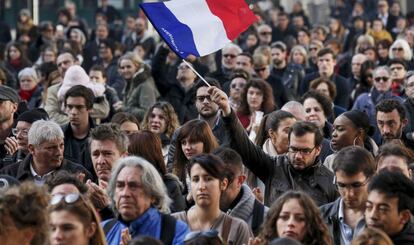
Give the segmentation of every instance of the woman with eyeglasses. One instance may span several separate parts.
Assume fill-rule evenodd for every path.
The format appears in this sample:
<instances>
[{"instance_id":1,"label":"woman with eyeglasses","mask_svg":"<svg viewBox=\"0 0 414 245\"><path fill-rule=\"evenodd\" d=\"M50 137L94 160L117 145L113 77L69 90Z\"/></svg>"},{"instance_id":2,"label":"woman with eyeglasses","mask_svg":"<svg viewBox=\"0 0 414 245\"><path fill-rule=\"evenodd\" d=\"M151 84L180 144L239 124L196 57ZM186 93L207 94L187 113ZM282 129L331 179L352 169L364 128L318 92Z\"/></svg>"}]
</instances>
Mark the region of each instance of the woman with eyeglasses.
<instances>
[{"instance_id":1,"label":"woman with eyeglasses","mask_svg":"<svg viewBox=\"0 0 414 245\"><path fill-rule=\"evenodd\" d=\"M100 225L100 221L97 215L97 213L91 202L77 192L65 195L57 194L52 196L49 207L50 225L50 245L65 244L90 245L106 245L107 243L105 239L104 233Z\"/></svg>"},{"instance_id":2,"label":"woman with eyeglasses","mask_svg":"<svg viewBox=\"0 0 414 245\"><path fill-rule=\"evenodd\" d=\"M261 79L253 79L246 84L242 93L240 106L237 112L237 115L244 128L245 128L250 135L250 137L254 142L258 128L263 117L263 115L267 114L276 109L273 95L273 91L271 87L268 83Z\"/></svg>"},{"instance_id":3,"label":"woman with eyeglasses","mask_svg":"<svg viewBox=\"0 0 414 245\"><path fill-rule=\"evenodd\" d=\"M143 124L143 128L152 132L160 137L162 145L162 152L165 162L167 162L168 155L168 151L170 146L170 141L172 136L175 131L180 125L177 115L174 109L170 103L161 101L156 103L150 107L144 117Z\"/></svg>"},{"instance_id":4,"label":"woman with eyeglasses","mask_svg":"<svg viewBox=\"0 0 414 245\"><path fill-rule=\"evenodd\" d=\"M196 204L186 212L182 212L174 214L177 219L187 223L192 231L200 231L207 232L210 230L217 230L223 241L227 241L227 244L247 244L252 234L247 224L243 221L229 216L220 210L220 198L221 192L225 190L228 186L228 180L223 161L217 156L210 154L200 154L191 159L187 169L189 175L191 180L191 194Z\"/></svg>"},{"instance_id":5,"label":"woman with eyeglasses","mask_svg":"<svg viewBox=\"0 0 414 245\"><path fill-rule=\"evenodd\" d=\"M242 94L244 88L249 81L250 79L250 74L243 70L239 69L234 71L232 76L230 80L229 101L231 106L234 110L238 110L240 106L241 102Z\"/></svg>"},{"instance_id":6,"label":"woman with eyeglasses","mask_svg":"<svg viewBox=\"0 0 414 245\"><path fill-rule=\"evenodd\" d=\"M298 191L288 191L277 199L271 206L265 221L262 226L262 231L252 244L256 245L267 244L274 239L286 237L294 239L300 242L304 245L331 245L332 243L327 226L322 219L318 208L312 199L305 193Z\"/></svg>"},{"instance_id":7,"label":"woman with eyeglasses","mask_svg":"<svg viewBox=\"0 0 414 245\"><path fill-rule=\"evenodd\" d=\"M391 88L390 69L386 66L382 66L376 68L373 73L373 86L369 92L361 94L356 100L351 110L356 110L361 111L367 114L371 125L377 127L376 116L376 110L375 106L381 101L387 99L395 99L402 102L401 98L392 94ZM377 129L373 136L373 138L377 144L380 144L381 138L380 134Z\"/></svg>"},{"instance_id":8,"label":"woman with eyeglasses","mask_svg":"<svg viewBox=\"0 0 414 245\"><path fill-rule=\"evenodd\" d=\"M348 146L359 146L366 149L375 157L378 151L378 147L374 140L369 136L372 136L376 128L370 125L368 116L364 113L360 111L352 110L353 111L348 111L342 114L335 119L333 126L332 138L330 142L330 146L334 153L330 155L325 159L324 164L328 168L333 171L333 162L335 158L338 151Z\"/></svg>"},{"instance_id":9,"label":"woman with eyeglasses","mask_svg":"<svg viewBox=\"0 0 414 245\"><path fill-rule=\"evenodd\" d=\"M177 137L175 145L175 149L173 159L173 165L168 168L172 169L172 173L176 175L183 184L184 188L183 194L187 195L187 202L191 202L192 198L189 192L191 186L191 182L187 171L190 160L195 156L202 153L210 153L218 147L217 141L210 127L205 120L201 120L196 119L187 122L180 128Z\"/></svg>"},{"instance_id":10,"label":"woman with eyeglasses","mask_svg":"<svg viewBox=\"0 0 414 245\"><path fill-rule=\"evenodd\" d=\"M48 196L44 188L39 187L32 182L25 182L20 186L12 187L1 194L0 203L0 244L9 245L40 245L47 244L49 223L48 222L48 215L46 207L48 203Z\"/></svg>"}]
</instances>

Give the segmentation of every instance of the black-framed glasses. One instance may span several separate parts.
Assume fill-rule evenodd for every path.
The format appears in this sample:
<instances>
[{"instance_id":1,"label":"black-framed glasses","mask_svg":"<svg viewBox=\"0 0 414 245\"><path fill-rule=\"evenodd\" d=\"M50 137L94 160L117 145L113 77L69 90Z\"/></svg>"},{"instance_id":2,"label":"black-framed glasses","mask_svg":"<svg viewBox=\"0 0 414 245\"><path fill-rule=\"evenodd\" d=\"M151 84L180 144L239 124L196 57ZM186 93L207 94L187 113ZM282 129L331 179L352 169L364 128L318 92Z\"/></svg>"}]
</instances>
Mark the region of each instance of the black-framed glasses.
<instances>
[{"instance_id":1,"label":"black-framed glasses","mask_svg":"<svg viewBox=\"0 0 414 245\"><path fill-rule=\"evenodd\" d=\"M377 82L381 82L382 81L387 82L389 79L389 77L384 76L382 77L376 77L373 79Z\"/></svg>"},{"instance_id":2,"label":"black-framed glasses","mask_svg":"<svg viewBox=\"0 0 414 245\"><path fill-rule=\"evenodd\" d=\"M211 102L211 96L209 95L202 96L200 95L201 96L196 96L196 99L200 102L204 102L204 101L206 98L208 102Z\"/></svg>"},{"instance_id":3,"label":"black-framed glasses","mask_svg":"<svg viewBox=\"0 0 414 245\"><path fill-rule=\"evenodd\" d=\"M217 238L221 240L221 239L217 230L209 230L207 231L197 231L191 232L186 235L184 239L184 242L187 242L196 238L199 237Z\"/></svg>"},{"instance_id":4,"label":"black-framed glasses","mask_svg":"<svg viewBox=\"0 0 414 245\"><path fill-rule=\"evenodd\" d=\"M50 201L50 205L55 205L59 203L63 200L68 204L72 204L78 201L81 197L82 196L78 193L72 193L65 195L61 194L57 194L53 195Z\"/></svg>"},{"instance_id":5,"label":"black-framed glasses","mask_svg":"<svg viewBox=\"0 0 414 245\"><path fill-rule=\"evenodd\" d=\"M299 153L303 155L307 155L311 154L316 147L315 145L313 148L299 148L291 146L289 146L288 151L290 153L294 154Z\"/></svg>"},{"instance_id":6,"label":"black-framed glasses","mask_svg":"<svg viewBox=\"0 0 414 245\"><path fill-rule=\"evenodd\" d=\"M15 136L17 136L19 133L23 135L21 136L27 136L29 131L29 129L24 129L12 128L12 134Z\"/></svg>"},{"instance_id":7,"label":"black-framed glasses","mask_svg":"<svg viewBox=\"0 0 414 245\"><path fill-rule=\"evenodd\" d=\"M339 182L338 183L335 177L335 184L339 190L350 189L358 189L364 186L369 182L369 178L366 178L365 181L361 182L356 182L348 184L343 183Z\"/></svg>"}]
</instances>

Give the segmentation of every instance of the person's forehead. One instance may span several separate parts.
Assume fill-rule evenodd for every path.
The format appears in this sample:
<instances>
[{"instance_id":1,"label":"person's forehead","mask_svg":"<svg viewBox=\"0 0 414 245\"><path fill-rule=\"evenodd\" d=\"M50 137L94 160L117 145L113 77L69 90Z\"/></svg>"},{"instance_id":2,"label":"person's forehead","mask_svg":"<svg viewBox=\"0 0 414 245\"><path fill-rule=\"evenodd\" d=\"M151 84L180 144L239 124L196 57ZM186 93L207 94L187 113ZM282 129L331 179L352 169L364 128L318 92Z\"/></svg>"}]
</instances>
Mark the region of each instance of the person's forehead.
<instances>
[{"instance_id":1,"label":"person's forehead","mask_svg":"<svg viewBox=\"0 0 414 245\"><path fill-rule=\"evenodd\" d=\"M209 95L208 91L208 87L204 86L203 86L199 88L198 87L196 94L198 96L205 95Z\"/></svg>"},{"instance_id":2,"label":"person's forehead","mask_svg":"<svg viewBox=\"0 0 414 245\"><path fill-rule=\"evenodd\" d=\"M352 59L352 63L362 63L365 59L366 61L366 56L361 54L356 54L358 55L354 55Z\"/></svg>"},{"instance_id":3,"label":"person's forehead","mask_svg":"<svg viewBox=\"0 0 414 245\"><path fill-rule=\"evenodd\" d=\"M102 71L96 70L90 70L89 75L90 76L102 76L102 74L103 76Z\"/></svg>"},{"instance_id":4,"label":"person's forehead","mask_svg":"<svg viewBox=\"0 0 414 245\"><path fill-rule=\"evenodd\" d=\"M383 69L378 69L376 70L375 70L373 75L376 77L377 76L388 76L389 74L387 70Z\"/></svg>"},{"instance_id":5,"label":"person's forehead","mask_svg":"<svg viewBox=\"0 0 414 245\"><path fill-rule=\"evenodd\" d=\"M99 140L93 139L91 142L91 148L94 149L104 150L108 151L109 150L113 151L117 151L117 149L115 141L111 139L107 139Z\"/></svg>"},{"instance_id":6,"label":"person's forehead","mask_svg":"<svg viewBox=\"0 0 414 245\"><path fill-rule=\"evenodd\" d=\"M67 96L66 102L69 106L69 104L72 105L85 105L86 103L86 101L84 97L75 97L69 96L68 98Z\"/></svg>"},{"instance_id":7,"label":"person's forehead","mask_svg":"<svg viewBox=\"0 0 414 245\"><path fill-rule=\"evenodd\" d=\"M136 182L140 182L141 180L141 171L139 168L130 166L126 166L120 171L117 177L117 181L125 181L129 182L133 181Z\"/></svg>"},{"instance_id":8,"label":"person's forehead","mask_svg":"<svg viewBox=\"0 0 414 245\"><path fill-rule=\"evenodd\" d=\"M377 120L385 120L383 121L392 120L399 121L400 117L398 112L397 109L394 109L390 112L386 112L378 111L377 116Z\"/></svg>"},{"instance_id":9,"label":"person's forehead","mask_svg":"<svg viewBox=\"0 0 414 245\"><path fill-rule=\"evenodd\" d=\"M57 58L57 62L58 64L62 62L69 61L74 61L74 60L71 54L67 53L64 53L60 55Z\"/></svg>"},{"instance_id":10,"label":"person's forehead","mask_svg":"<svg viewBox=\"0 0 414 245\"><path fill-rule=\"evenodd\" d=\"M290 138L289 141L291 146L295 146L306 145L312 146L314 145L315 135L314 133L308 132L301 136L298 136L293 133L290 134Z\"/></svg>"},{"instance_id":11,"label":"person's forehead","mask_svg":"<svg viewBox=\"0 0 414 245\"><path fill-rule=\"evenodd\" d=\"M236 48L234 47L229 47L224 49L223 50L223 55L226 54L233 54L237 55L238 52Z\"/></svg>"},{"instance_id":12,"label":"person's forehead","mask_svg":"<svg viewBox=\"0 0 414 245\"><path fill-rule=\"evenodd\" d=\"M32 124L24 121L18 121L16 125L17 128L30 128Z\"/></svg>"},{"instance_id":13,"label":"person's forehead","mask_svg":"<svg viewBox=\"0 0 414 245\"><path fill-rule=\"evenodd\" d=\"M59 145L60 144L64 142L64 140L62 137L61 139L51 140L46 140L41 143L40 142L40 146L46 147Z\"/></svg>"},{"instance_id":14,"label":"person's forehead","mask_svg":"<svg viewBox=\"0 0 414 245\"><path fill-rule=\"evenodd\" d=\"M317 57L320 59L329 60L333 60L333 55L330 53L326 53L328 54L325 54L321 56Z\"/></svg>"},{"instance_id":15,"label":"person's forehead","mask_svg":"<svg viewBox=\"0 0 414 245\"><path fill-rule=\"evenodd\" d=\"M396 197L390 197L389 194L383 192L375 189L373 190L371 190L368 195L368 201L374 204L385 205L392 207L396 207L397 209L398 203L398 198Z\"/></svg>"}]
</instances>

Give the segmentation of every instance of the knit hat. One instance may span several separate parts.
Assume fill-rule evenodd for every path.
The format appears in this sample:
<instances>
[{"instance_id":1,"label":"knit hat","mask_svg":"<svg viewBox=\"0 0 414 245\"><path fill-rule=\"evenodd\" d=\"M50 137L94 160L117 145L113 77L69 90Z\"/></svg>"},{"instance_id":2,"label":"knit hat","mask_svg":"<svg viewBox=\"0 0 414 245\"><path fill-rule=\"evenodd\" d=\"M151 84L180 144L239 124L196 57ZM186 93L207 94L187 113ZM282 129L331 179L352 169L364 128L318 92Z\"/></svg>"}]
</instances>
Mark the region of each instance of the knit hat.
<instances>
[{"instance_id":1,"label":"knit hat","mask_svg":"<svg viewBox=\"0 0 414 245\"><path fill-rule=\"evenodd\" d=\"M367 135L371 136L374 134L375 130L375 128L374 127L370 125L368 116L363 112L355 110L351 110L353 111L347 111L340 115L342 115L346 117L353 122L354 125L358 128L362 128L367 134Z\"/></svg>"},{"instance_id":2,"label":"knit hat","mask_svg":"<svg viewBox=\"0 0 414 245\"><path fill-rule=\"evenodd\" d=\"M41 108L36 108L38 109L34 109L27 111L26 111L19 115L17 119L17 122L22 121L32 124L34 122L40 120L48 120L49 118L48 114L45 110Z\"/></svg>"},{"instance_id":3,"label":"knit hat","mask_svg":"<svg viewBox=\"0 0 414 245\"><path fill-rule=\"evenodd\" d=\"M65 74L62 85L59 90L58 93L58 97L59 101L63 101L66 93L70 88L76 85L82 85L89 88L93 91L95 97L100 97L104 95L105 89L104 85L96 83L90 81L89 77L85 71L81 66L77 65L72 65L74 66L69 67Z\"/></svg>"}]
</instances>

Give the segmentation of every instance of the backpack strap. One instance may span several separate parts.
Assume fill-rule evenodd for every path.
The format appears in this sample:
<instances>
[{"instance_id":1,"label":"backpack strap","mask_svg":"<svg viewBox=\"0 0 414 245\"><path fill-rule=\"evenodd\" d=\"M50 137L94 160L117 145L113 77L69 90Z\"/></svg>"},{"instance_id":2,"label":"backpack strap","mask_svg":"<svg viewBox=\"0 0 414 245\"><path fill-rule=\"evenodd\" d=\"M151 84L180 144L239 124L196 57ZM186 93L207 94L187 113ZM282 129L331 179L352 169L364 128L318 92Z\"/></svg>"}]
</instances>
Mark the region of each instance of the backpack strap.
<instances>
[{"instance_id":1,"label":"backpack strap","mask_svg":"<svg viewBox=\"0 0 414 245\"><path fill-rule=\"evenodd\" d=\"M161 213L161 229L160 240L166 245L172 244L174 237L175 237L176 225L177 220L172 216L165 214Z\"/></svg>"},{"instance_id":2,"label":"backpack strap","mask_svg":"<svg viewBox=\"0 0 414 245\"><path fill-rule=\"evenodd\" d=\"M264 210L265 210L264 205L260 203L257 199L255 199L252 214L252 230L254 235L256 236L258 235L260 226L263 222Z\"/></svg>"},{"instance_id":3,"label":"backpack strap","mask_svg":"<svg viewBox=\"0 0 414 245\"><path fill-rule=\"evenodd\" d=\"M223 223L222 232L222 237L224 244L228 244L228 239L232 222L232 219L227 215L225 215Z\"/></svg>"},{"instance_id":4,"label":"backpack strap","mask_svg":"<svg viewBox=\"0 0 414 245\"><path fill-rule=\"evenodd\" d=\"M113 227L116 224L117 220L118 219L113 218L111 219L106 223L105 224L103 227L103 230L105 234L106 236Z\"/></svg>"}]
</instances>

